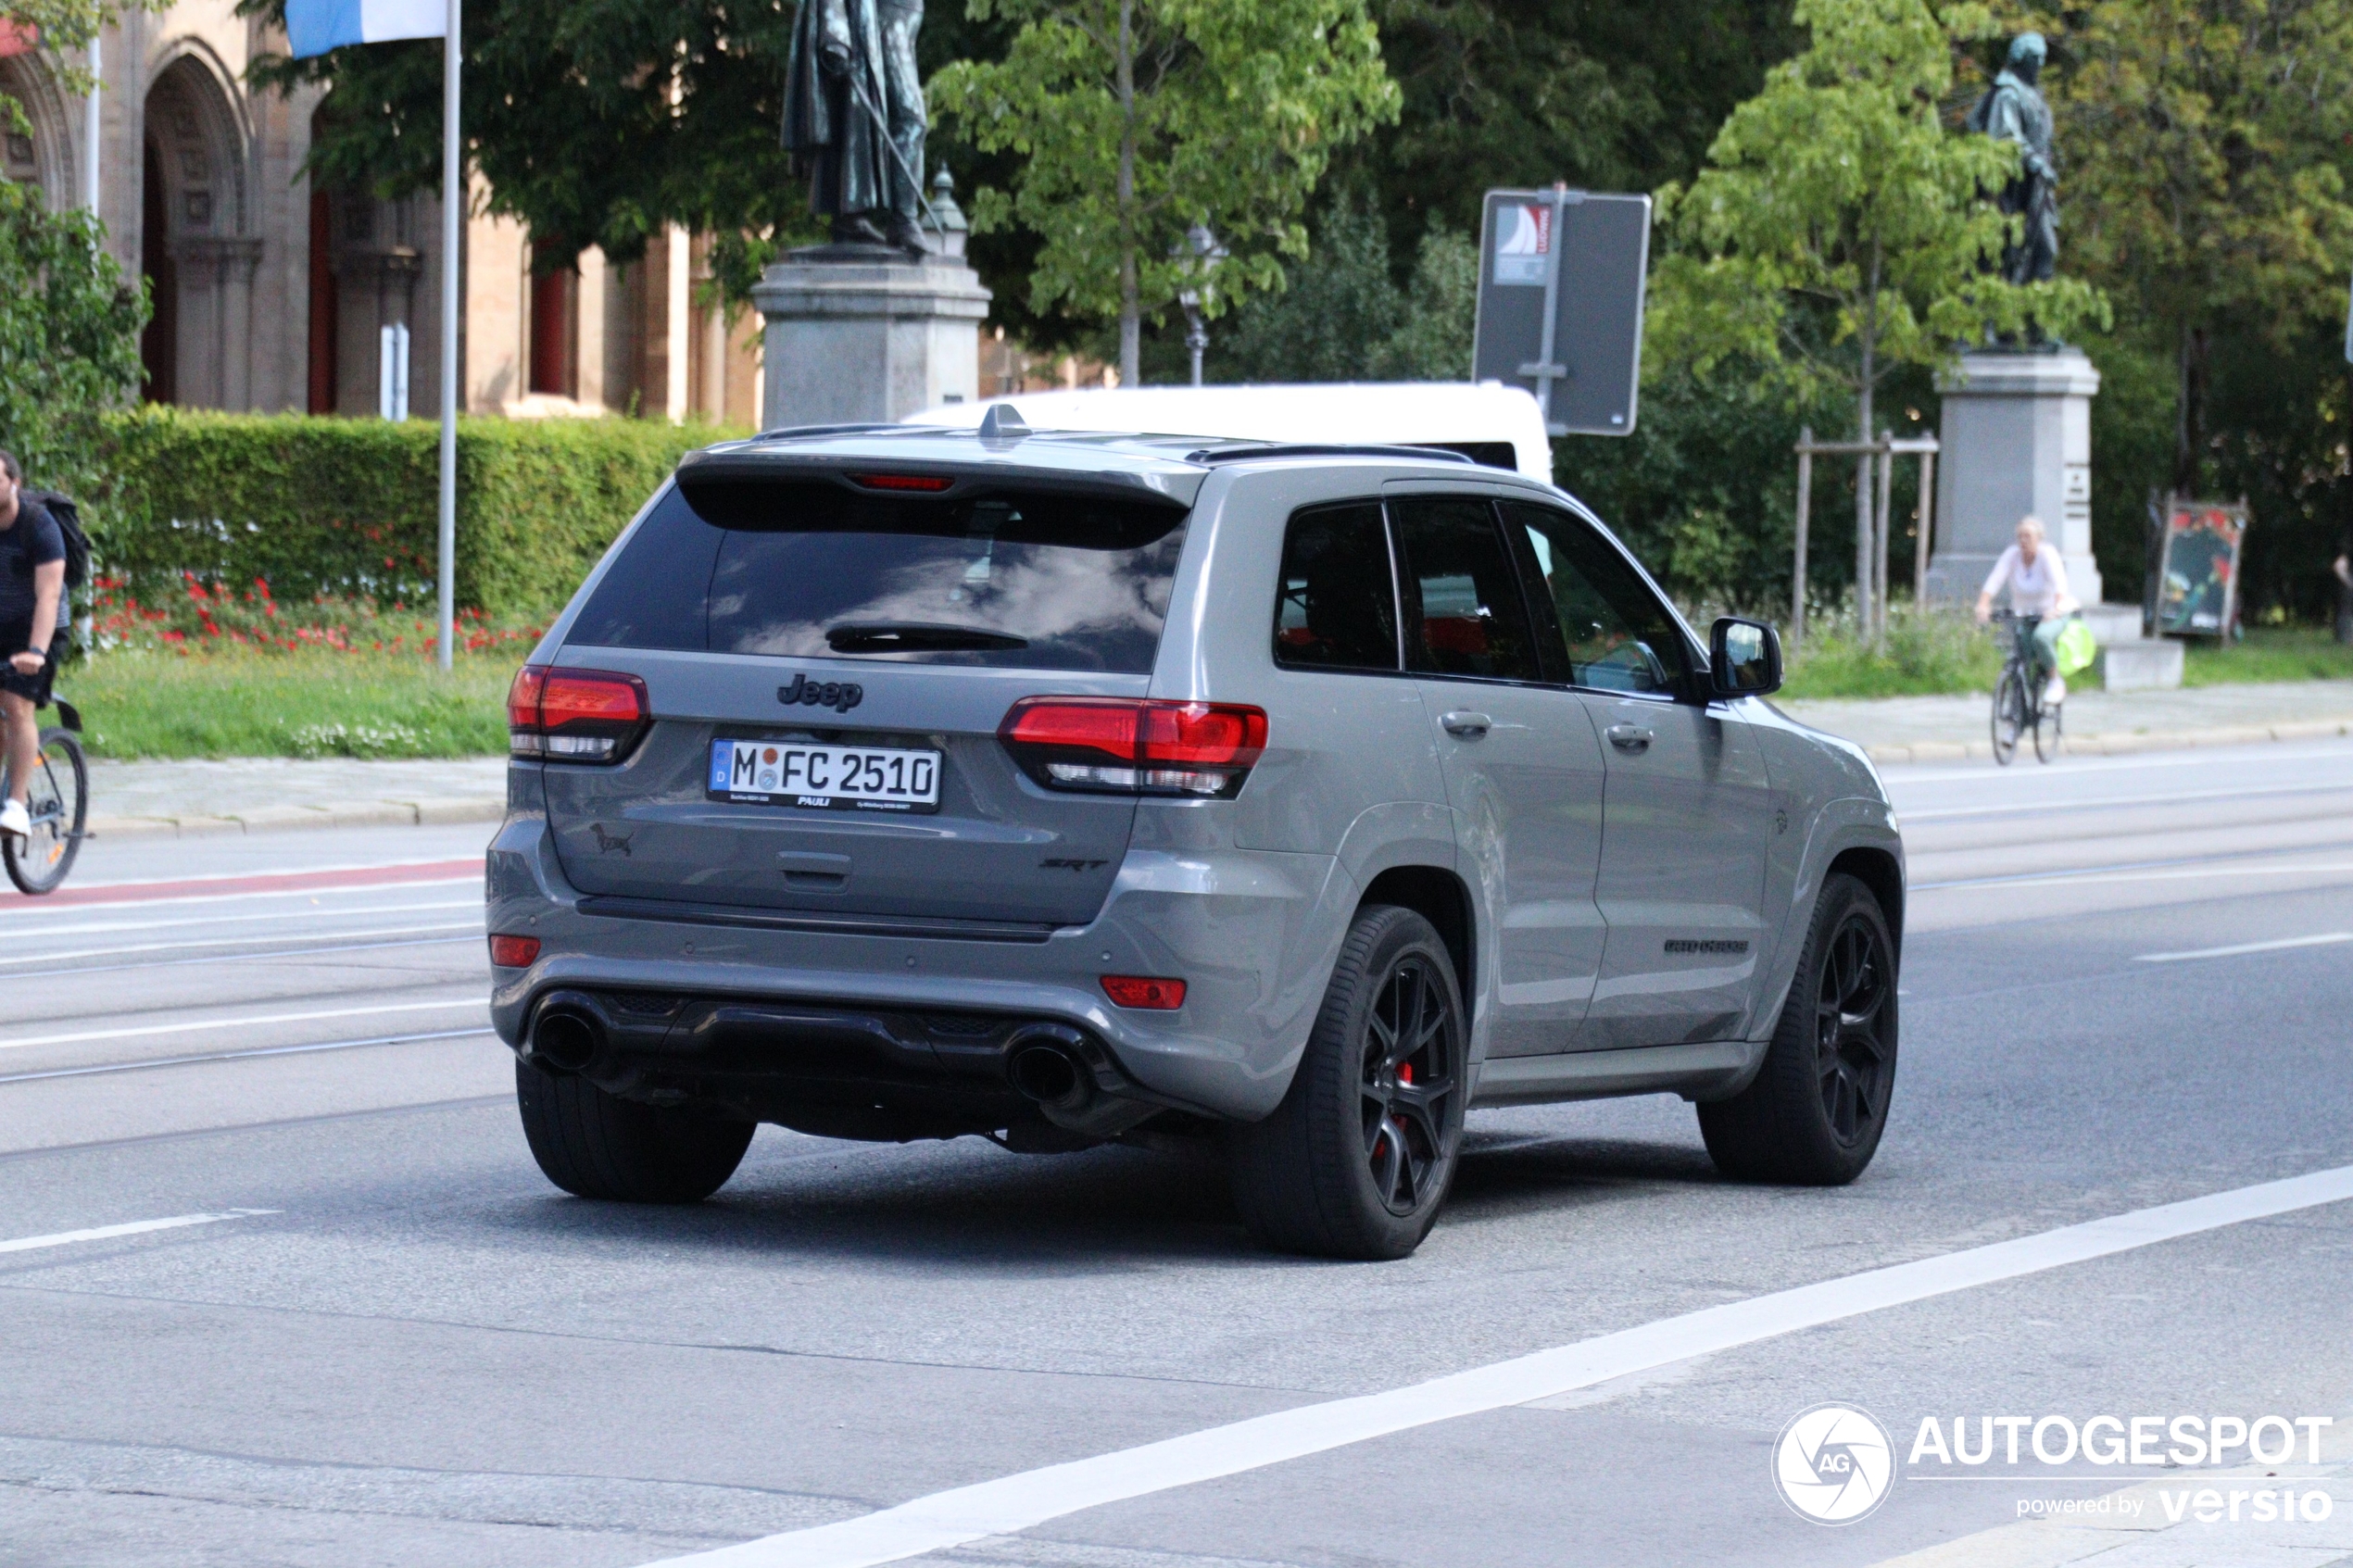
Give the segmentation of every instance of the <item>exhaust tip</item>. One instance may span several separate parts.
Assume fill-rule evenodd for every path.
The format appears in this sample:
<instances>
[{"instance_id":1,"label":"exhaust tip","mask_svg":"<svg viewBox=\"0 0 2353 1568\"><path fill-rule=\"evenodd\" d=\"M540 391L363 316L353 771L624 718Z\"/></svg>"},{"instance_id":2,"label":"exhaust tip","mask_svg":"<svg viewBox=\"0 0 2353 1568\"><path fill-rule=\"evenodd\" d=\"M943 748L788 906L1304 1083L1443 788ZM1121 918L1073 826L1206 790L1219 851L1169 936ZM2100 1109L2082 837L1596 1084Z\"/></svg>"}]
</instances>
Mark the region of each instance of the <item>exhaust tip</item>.
<instances>
[{"instance_id":1,"label":"exhaust tip","mask_svg":"<svg viewBox=\"0 0 2353 1568\"><path fill-rule=\"evenodd\" d=\"M598 1039L596 1024L582 1014L568 1010L542 1011L532 1036L533 1053L550 1066L567 1072L585 1071L597 1054Z\"/></svg>"},{"instance_id":2,"label":"exhaust tip","mask_svg":"<svg viewBox=\"0 0 2353 1568\"><path fill-rule=\"evenodd\" d=\"M1079 1063L1064 1050L1055 1046L1034 1044L1013 1052L1006 1071L1014 1088L1026 1098L1041 1105L1067 1107L1084 1098L1087 1082Z\"/></svg>"}]
</instances>

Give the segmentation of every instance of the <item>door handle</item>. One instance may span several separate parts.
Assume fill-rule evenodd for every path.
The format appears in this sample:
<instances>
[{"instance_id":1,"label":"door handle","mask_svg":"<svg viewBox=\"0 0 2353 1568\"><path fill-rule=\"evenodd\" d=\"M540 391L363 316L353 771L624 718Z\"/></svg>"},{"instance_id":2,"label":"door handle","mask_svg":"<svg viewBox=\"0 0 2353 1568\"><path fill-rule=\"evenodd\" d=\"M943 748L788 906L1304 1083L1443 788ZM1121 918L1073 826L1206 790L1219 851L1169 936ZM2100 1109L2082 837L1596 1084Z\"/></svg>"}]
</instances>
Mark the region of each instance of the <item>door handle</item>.
<instances>
[{"instance_id":1,"label":"door handle","mask_svg":"<svg viewBox=\"0 0 2353 1568\"><path fill-rule=\"evenodd\" d=\"M1612 745L1622 751L1638 754L1645 750L1655 737L1655 731L1628 722L1609 726L1604 733Z\"/></svg>"},{"instance_id":2,"label":"door handle","mask_svg":"<svg viewBox=\"0 0 2353 1568\"><path fill-rule=\"evenodd\" d=\"M1464 739L1478 739L1486 735L1492 727L1493 721L1490 716L1484 713L1466 711L1450 711L1441 717L1441 724L1449 734Z\"/></svg>"}]
</instances>

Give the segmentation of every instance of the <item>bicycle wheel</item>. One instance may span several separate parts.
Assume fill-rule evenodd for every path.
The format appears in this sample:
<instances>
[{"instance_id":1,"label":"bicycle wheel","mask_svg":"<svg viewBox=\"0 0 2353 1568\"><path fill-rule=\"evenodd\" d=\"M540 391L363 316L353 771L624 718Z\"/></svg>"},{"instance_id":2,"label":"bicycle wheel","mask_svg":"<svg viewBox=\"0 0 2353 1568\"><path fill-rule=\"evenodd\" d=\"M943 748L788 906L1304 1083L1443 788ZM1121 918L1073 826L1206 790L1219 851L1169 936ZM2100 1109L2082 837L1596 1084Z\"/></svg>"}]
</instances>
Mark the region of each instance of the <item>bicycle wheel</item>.
<instances>
[{"instance_id":1,"label":"bicycle wheel","mask_svg":"<svg viewBox=\"0 0 2353 1568\"><path fill-rule=\"evenodd\" d=\"M2017 666L2005 666L1997 685L1992 710L1992 742L1994 757L1999 765L2007 766L2014 759L2020 733L2024 726L2024 689Z\"/></svg>"},{"instance_id":2,"label":"bicycle wheel","mask_svg":"<svg viewBox=\"0 0 2353 1568\"><path fill-rule=\"evenodd\" d=\"M83 837L88 808L86 762L79 740L70 731L53 727L41 732L39 765L32 775L27 802L31 832L26 836L0 838L0 857L10 881L24 894L35 896L50 893L62 884L75 859Z\"/></svg>"},{"instance_id":3,"label":"bicycle wheel","mask_svg":"<svg viewBox=\"0 0 2353 1568\"><path fill-rule=\"evenodd\" d=\"M2046 764L2057 757L2061 749L2063 705L2055 704L2038 708L2033 727L2033 746L2038 761Z\"/></svg>"}]
</instances>

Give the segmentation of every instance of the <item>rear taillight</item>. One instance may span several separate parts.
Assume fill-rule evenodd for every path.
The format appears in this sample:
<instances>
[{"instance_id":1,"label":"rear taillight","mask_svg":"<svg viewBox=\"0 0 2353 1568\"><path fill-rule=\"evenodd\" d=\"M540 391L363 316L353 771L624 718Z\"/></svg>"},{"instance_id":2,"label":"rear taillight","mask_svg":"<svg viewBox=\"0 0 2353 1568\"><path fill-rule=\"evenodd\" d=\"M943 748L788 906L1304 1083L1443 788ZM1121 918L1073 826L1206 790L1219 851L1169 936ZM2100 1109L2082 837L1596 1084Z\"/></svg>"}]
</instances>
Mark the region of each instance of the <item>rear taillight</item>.
<instances>
[{"instance_id":1,"label":"rear taillight","mask_svg":"<svg viewBox=\"0 0 2353 1568\"><path fill-rule=\"evenodd\" d=\"M1041 696L1023 699L1009 711L1000 730L1000 739L1019 766L1040 784L1056 789L1221 797L1236 796L1266 745L1267 716L1255 707L1150 699Z\"/></svg>"},{"instance_id":2,"label":"rear taillight","mask_svg":"<svg viewBox=\"0 0 2353 1568\"><path fill-rule=\"evenodd\" d=\"M610 763L628 754L648 725L649 709L644 681L631 674L527 665L518 672L507 698L512 756L566 762Z\"/></svg>"},{"instance_id":3,"label":"rear taillight","mask_svg":"<svg viewBox=\"0 0 2353 1568\"><path fill-rule=\"evenodd\" d=\"M541 949L541 939L533 936L508 935L491 935L489 938L490 960L494 966L509 968L526 968L535 961Z\"/></svg>"}]
</instances>

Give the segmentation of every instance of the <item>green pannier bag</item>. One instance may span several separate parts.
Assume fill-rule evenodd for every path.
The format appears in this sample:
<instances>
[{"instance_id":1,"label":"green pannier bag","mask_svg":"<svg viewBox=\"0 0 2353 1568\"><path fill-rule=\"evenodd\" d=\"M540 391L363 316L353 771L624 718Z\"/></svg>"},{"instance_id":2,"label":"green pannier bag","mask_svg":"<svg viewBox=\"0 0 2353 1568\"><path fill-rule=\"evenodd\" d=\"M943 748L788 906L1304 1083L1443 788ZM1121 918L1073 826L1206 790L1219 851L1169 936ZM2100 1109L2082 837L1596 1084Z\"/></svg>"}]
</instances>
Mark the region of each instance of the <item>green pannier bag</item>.
<instances>
[{"instance_id":1,"label":"green pannier bag","mask_svg":"<svg viewBox=\"0 0 2353 1568\"><path fill-rule=\"evenodd\" d=\"M2071 676L2090 667L2097 655L2096 643L2087 624L2080 619L2072 619L2059 633L2055 645L2058 672Z\"/></svg>"}]
</instances>

